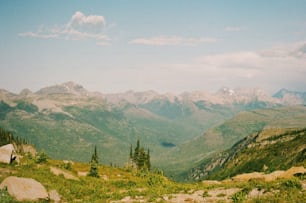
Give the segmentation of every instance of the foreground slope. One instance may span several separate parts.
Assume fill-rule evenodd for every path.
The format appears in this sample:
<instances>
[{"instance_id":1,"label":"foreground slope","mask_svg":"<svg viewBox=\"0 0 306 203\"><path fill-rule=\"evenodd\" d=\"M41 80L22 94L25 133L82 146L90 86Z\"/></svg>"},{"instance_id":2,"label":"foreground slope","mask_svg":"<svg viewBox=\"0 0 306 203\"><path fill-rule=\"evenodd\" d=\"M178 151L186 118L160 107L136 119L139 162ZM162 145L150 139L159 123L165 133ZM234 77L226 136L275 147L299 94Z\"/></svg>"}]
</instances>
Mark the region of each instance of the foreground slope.
<instances>
[{"instance_id":1,"label":"foreground slope","mask_svg":"<svg viewBox=\"0 0 306 203\"><path fill-rule=\"evenodd\" d=\"M0 184L8 177L32 178L42 184L48 192L50 197L52 193L58 194L56 199L60 199L63 202L166 202L272 202L304 202L306 189L305 187L306 181L303 177L297 178L291 176L284 179L275 180L271 182L257 181L244 181L240 182L230 181L222 181L201 182L192 184L178 183L169 180L159 173L152 173L144 171L134 171L129 169L117 168L99 165L99 172L100 178L89 177L85 175L89 170L89 164L77 162L71 162L56 160L48 160L45 162L36 163L37 158L25 154L18 165L12 165L0 164ZM18 202L4 189L0 189L0 202ZM42 200L39 202L46 202L46 200Z\"/></svg>"}]
</instances>

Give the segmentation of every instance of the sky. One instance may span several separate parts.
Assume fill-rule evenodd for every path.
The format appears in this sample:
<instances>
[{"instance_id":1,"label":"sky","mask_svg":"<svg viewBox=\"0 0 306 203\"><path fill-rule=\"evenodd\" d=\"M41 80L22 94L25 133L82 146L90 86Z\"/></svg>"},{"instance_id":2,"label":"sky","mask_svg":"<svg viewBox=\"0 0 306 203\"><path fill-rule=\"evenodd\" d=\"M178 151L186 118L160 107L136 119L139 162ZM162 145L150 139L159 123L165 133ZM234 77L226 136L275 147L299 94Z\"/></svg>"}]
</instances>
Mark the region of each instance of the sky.
<instances>
[{"instance_id":1,"label":"sky","mask_svg":"<svg viewBox=\"0 0 306 203\"><path fill-rule=\"evenodd\" d=\"M158 0L146 1L140 0L62 1L0 0L0 89L4 89L17 93L26 88L36 91L44 87L71 81L81 84L88 90L106 93L114 92L155 90L162 93L169 92L177 93L199 90L214 92L224 86L232 88L261 88L272 94L282 88L298 91L306 91L306 0L231 0L210 0Z\"/></svg>"}]
</instances>

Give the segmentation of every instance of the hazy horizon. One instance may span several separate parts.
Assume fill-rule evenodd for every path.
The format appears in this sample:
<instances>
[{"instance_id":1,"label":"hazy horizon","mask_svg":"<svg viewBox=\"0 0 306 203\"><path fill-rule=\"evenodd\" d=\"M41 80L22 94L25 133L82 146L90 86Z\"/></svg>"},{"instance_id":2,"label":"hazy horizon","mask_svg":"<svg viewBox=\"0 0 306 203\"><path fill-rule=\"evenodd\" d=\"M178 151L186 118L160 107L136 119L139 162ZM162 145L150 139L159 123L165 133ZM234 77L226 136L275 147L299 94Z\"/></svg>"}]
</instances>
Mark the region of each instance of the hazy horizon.
<instances>
[{"instance_id":1,"label":"hazy horizon","mask_svg":"<svg viewBox=\"0 0 306 203\"><path fill-rule=\"evenodd\" d=\"M35 91L47 86L73 81L83 86L88 90L109 93L125 92L129 90L138 91L153 90L162 93L178 93L201 90L213 93L222 87L237 88L260 88L272 94L283 88L295 91L306 91L306 2L301 0L285 1L217 1L119 1L76 1L72 4L67 2L29 1L4 1L0 3L1 22L0 33L0 88L16 93L25 88Z\"/></svg>"}]
</instances>

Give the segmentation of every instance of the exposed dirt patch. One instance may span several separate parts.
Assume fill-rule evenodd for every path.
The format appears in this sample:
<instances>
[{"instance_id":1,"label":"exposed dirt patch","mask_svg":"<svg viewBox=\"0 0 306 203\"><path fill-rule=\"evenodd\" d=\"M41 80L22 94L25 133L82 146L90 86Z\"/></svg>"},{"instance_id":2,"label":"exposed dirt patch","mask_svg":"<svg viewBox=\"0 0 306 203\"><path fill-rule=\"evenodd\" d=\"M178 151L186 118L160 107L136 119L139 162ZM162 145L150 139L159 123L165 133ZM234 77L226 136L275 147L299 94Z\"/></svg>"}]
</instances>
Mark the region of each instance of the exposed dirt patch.
<instances>
[{"instance_id":1,"label":"exposed dirt patch","mask_svg":"<svg viewBox=\"0 0 306 203\"><path fill-rule=\"evenodd\" d=\"M163 197L164 201L169 202L177 203L178 202L215 202L220 201L231 202L230 197L237 192L241 190L242 189L236 188L231 188L227 189L221 188L216 188L218 189L214 189L207 191L200 190L195 192L191 194L182 194L184 193L178 194L174 194L166 195Z\"/></svg>"},{"instance_id":2,"label":"exposed dirt patch","mask_svg":"<svg viewBox=\"0 0 306 203\"><path fill-rule=\"evenodd\" d=\"M65 177L63 178L74 180L79 180L78 178L70 173L58 168L54 167L50 167L50 171L55 175L62 175Z\"/></svg>"}]
</instances>

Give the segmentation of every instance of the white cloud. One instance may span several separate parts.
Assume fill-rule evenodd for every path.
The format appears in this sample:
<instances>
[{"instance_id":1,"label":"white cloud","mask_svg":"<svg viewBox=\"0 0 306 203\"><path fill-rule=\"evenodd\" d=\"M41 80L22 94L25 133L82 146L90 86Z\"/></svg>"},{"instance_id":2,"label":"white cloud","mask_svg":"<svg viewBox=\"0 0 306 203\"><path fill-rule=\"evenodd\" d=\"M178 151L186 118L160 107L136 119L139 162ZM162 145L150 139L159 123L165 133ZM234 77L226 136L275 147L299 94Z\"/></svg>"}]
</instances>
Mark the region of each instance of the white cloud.
<instances>
[{"instance_id":1,"label":"white cloud","mask_svg":"<svg viewBox=\"0 0 306 203\"><path fill-rule=\"evenodd\" d=\"M128 83L128 88L136 90L143 90L154 89L159 91L182 92L188 90L216 90L223 86L228 86L233 88L238 87L254 87L263 88L271 93L276 91L283 87L287 88L305 90L306 84L305 75L306 77L306 42L258 51L249 51L208 55L194 59L191 63L155 64L144 64L132 69L119 69L104 71L102 75L103 79L104 85L107 86L107 83L115 84L117 89L124 90Z\"/></svg>"},{"instance_id":2,"label":"white cloud","mask_svg":"<svg viewBox=\"0 0 306 203\"><path fill-rule=\"evenodd\" d=\"M38 38L47 39L51 39L58 38L58 34L45 34L30 32L27 32L23 33L19 33L18 35L22 37L29 37Z\"/></svg>"},{"instance_id":3,"label":"white cloud","mask_svg":"<svg viewBox=\"0 0 306 203\"><path fill-rule=\"evenodd\" d=\"M224 30L227 32L238 32L244 29L241 27L231 26L227 26L229 27L225 27Z\"/></svg>"},{"instance_id":4,"label":"white cloud","mask_svg":"<svg viewBox=\"0 0 306 203\"><path fill-rule=\"evenodd\" d=\"M103 16L95 15L91 15L85 16L82 12L78 11L71 17L70 21L63 25L59 26L56 25L51 27L40 26L36 32L29 32L19 33L18 35L22 37L28 37L46 39L55 39L76 40L81 40L92 39L97 41L96 44L98 45L105 44L109 44L110 38L104 33L104 29L106 22Z\"/></svg>"},{"instance_id":5,"label":"white cloud","mask_svg":"<svg viewBox=\"0 0 306 203\"><path fill-rule=\"evenodd\" d=\"M263 86L270 90L274 88L287 87L293 86L297 84L302 84L306 85L305 79L303 79L306 75L306 42L283 46L260 51L228 53L213 55L209 55L195 59L195 61L191 64L185 64L180 66L177 70L181 70L182 74L190 75L191 71L194 75L202 76L203 80L207 79L213 83L217 81L223 81L224 84L220 84L219 86L223 85L240 86ZM176 69L174 64L173 68Z\"/></svg>"},{"instance_id":6,"label":"white cloud","mask_svg":"<svg viewBox=\"0 0 306 203\"><path fill-rule=\"evenodd\" d=\"M85 16L82 12L78 11L72 16L70 23L70 25L74 25L74 24L79 25L88 24L97 26L96 25L104 26L105 24L105 20L103 16L93 15Z\"/></svg>"},{"instance_id":7,"label":"white cloud","mask_svg":"<svg viewBox=\"0 0 306 203\"><path fill-rule=\"evenodd\" d=\"M132 39L134 40L129 41L129 44L149 45L154 46L171 46L178 45L191 46L195 46L204 43L212 43L217 42L217 39L213 38L187 38L176 36L159 36L161 37L142 38Z\"/></svg>"}]
</instances>

